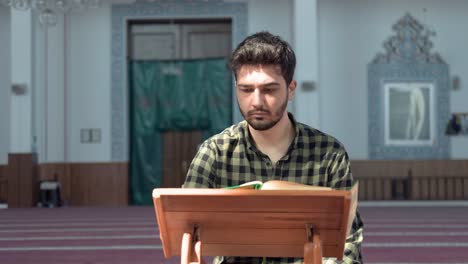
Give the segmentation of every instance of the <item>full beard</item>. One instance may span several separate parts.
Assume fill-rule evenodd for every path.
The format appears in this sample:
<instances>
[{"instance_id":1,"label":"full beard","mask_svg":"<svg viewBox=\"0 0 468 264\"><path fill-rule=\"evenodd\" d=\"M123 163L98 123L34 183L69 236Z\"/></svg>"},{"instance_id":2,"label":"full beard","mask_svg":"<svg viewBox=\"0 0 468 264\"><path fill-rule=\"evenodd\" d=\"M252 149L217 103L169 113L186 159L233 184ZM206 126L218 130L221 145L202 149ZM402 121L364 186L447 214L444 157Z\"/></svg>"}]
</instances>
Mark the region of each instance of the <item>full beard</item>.
<instances>
[{"instance_id":1,"label":"full beard","mask_svg":"<svg viewBox=\"0 0 468 264\"><path fill-rule=\"evenodd\" d=\"M240 108L242 115L249 125L254 129L260 131L264 131L269 129L275 126L281 119L287 107L288 100L286 99L283 103L273 114L269 111L263 108L259 108L252 110L248 111L247 113ZM266 113L265 117L257 118L258 117L253 117L254 113L259 113L257 112L262 112ZM266 119L270 116L272 116L271 120Z\"/></svg>"}]
</instances>

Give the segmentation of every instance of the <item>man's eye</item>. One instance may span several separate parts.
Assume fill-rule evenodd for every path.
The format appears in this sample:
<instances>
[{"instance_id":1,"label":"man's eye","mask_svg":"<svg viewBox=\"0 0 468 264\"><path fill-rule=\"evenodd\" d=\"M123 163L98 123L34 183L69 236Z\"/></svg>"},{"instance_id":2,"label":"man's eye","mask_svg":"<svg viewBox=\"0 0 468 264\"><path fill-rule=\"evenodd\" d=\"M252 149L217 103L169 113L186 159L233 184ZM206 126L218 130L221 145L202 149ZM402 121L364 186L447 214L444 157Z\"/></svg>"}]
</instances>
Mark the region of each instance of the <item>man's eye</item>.
<instances>
[{"instance_id":1,"label":"man's eye","mask_svg":"<svg viewBox=\"0 0 468 264\"><path fill-rule=\"evenodd\" d=\"M248 93L253 92L253 89L251 88L241 88L240 90L243 92Z\"/></svg>"}]
</instances>

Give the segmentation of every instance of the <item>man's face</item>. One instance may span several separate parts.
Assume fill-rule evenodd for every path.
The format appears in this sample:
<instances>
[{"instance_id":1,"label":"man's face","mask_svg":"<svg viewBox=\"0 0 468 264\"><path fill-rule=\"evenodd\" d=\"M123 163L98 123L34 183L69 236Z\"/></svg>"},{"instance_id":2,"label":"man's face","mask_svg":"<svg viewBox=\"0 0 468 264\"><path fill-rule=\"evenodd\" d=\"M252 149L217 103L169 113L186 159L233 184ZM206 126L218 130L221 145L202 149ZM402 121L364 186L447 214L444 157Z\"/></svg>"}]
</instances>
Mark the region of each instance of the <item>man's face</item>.
<instances>
[{"instance_id":1,"label":"man's face","mask_svg":"<svg viewBox=\"0 0 468 264\"><path fill-rule=\"evenodd\" d=\"M236 91L239 108L244 118L253 129L258 130L267 130L275 126L286 113L288 100L292 99L296 85L296 81L292 81L288 88L286 82L281 74L280 67L275 65L244 65L238 70L237 75Z\"/></svg>"}]
</instances>

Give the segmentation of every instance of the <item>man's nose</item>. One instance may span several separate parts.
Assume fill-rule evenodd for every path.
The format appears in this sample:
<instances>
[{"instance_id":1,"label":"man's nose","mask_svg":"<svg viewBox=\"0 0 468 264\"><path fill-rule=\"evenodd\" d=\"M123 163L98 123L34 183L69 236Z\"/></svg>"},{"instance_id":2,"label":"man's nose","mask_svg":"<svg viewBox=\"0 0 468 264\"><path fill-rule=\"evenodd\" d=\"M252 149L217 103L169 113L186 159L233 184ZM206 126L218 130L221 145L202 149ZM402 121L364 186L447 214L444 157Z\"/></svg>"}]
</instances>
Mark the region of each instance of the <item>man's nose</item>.
<instances>
[{"instance_id":1,"label":"man's nose","mask_svg":"<svg viewBox=\"0 0 468 264\"><path fill-rule=\"evenodd\" d=\"M252 102L254 106L262 106L264 102L264 96L259 89L255 89L253 94L252 95L253 97Z\"/></svg>"}]
</instances>

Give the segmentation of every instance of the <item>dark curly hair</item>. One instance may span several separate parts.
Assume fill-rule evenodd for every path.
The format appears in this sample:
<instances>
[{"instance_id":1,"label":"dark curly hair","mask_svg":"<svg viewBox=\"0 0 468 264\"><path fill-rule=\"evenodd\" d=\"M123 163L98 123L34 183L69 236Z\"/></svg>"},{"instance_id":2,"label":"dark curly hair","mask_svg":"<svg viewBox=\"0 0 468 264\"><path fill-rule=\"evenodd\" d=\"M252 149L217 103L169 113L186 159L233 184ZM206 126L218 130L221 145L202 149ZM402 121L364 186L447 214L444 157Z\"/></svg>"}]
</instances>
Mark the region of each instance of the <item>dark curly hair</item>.
<instances>
[{"instance_id":1,"label":"dark curly hair","mask_svg":"<svg viewBox=\"0 0 468 264\"><path fill-rule=\"evenodd\" d=\"M288 43L279 37L268 32L262 31L249 36L239 44L230 57L229 67L237 80L237 71L244 65L279 65L281 68L281 73L288 86L293 79L296 63L296 59L294 51Z\"/></svg>"}]
</instances>

